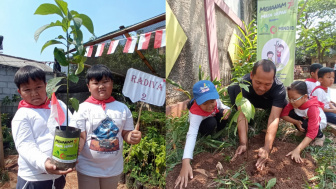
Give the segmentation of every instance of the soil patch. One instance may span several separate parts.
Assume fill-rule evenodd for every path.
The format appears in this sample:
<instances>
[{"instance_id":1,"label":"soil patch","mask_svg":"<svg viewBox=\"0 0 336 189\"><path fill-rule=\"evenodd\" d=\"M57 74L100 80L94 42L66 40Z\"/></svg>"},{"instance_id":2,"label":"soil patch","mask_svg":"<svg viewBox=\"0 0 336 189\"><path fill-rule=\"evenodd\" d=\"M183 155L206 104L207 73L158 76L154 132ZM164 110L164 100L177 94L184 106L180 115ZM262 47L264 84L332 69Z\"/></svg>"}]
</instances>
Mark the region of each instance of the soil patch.
<instances>
[{"instance_id":1,"label":"soil patch","mask_svg":"<svg viewBox=\"0 0 336 189\"><path fill-rule=\"evenodd\" d=\"M233 156L235 149L227 149L220 153L213 154L208 152L201 153L195 156L192 165L194 177L188 184L188 188L218 188L214 179L221 178L220 174L216 167L219 161L222 165L224 171L223 175L229 174L232 175L243 168L248 176L252 183L259 183L264 186L266 182L273 178L278 179L274 188L301 188L309 179L313 177L316 166L313 159L310 154L302 154L304 163L298 164L285 155L297 146L296 144L285 142L275 139L273 147L268 161L264 170L258 171L255 166L257 159L258 159L256 150L257 150L264 145L265 134L263 133L252 138L249 143L249 150L239 157L233 162L228 162L226 156ZM167 189L174 188L175 181L179 174L181 168L181 164L173 168L173 170L167 175L166 181L167 185ZM240 182L238 179L233 182Z\"/></svg>"}]
</instances>

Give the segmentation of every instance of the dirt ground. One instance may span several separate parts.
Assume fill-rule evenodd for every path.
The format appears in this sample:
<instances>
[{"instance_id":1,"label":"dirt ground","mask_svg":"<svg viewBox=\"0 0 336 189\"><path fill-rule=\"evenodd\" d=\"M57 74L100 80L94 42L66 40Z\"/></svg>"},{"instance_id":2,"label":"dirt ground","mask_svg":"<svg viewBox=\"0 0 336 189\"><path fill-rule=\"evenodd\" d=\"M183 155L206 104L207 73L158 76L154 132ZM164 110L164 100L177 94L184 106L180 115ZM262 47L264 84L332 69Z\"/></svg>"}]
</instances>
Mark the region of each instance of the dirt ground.
<instances>
[{"instance_id":1,"label":"dirt ground","mask_svg":"<svg viewBox=\"0 0 336 189\"><path fill-rule=\"evenodd\" d=\"M223 174L222 178L228 174L232 175L244 167L249 178L254 183L259 183L264 186L267 181L273 178L277 178L275 188L301 188L310 178L314 176L314 171L316 167L315 162L309 154L305 154L304 163L300 164L296 163L286 156L285 155L296 147L296 144L281 141L277 139L274 142L274 146L271 152L270 159L266 164L267 168L261 171L256 170L255 166L257 159L257 153L255 151L264 145L264 138L265 134L260 134L249 141L249 149L247 153L246 152L235 161L231 163L228 160L228 156L232 157L234 153L235 149L226 150L220 153L212 154L208 152L201 153L195 156L192 165L194 177L188 184L188 188L217 188L218 186L214 179L222 177L218 175ZM167 189L175 188L174 187L175 180L179 174L182 165L178 165L169 173L166 179ZM219 173L216 167L219 161L223 167L223 173ZM312 185L312 180L308 182ZM238 179L236 182L240 182Z\"/></svg>"},{"instance_id":2,"label":"dirt ground","mask_svg":"<svg viewBox=\"0 0 336 189\"><path fill-rule=\"evenodd\" d=\"M8 172L9 177L10 181L5 183L4 184L0 183L0 189L15 189L16 187L17 180L18 164L17 166L18 155L10 155L6 157L5 158L5 170L9 171ZM77 175L76 171L74 171L66 175L66 185L64 189L77 189L78 187L77 179ZM118 185L118 189L127 189L126 185L124 184L119 183Z\"/></svg>"}]
</instances>

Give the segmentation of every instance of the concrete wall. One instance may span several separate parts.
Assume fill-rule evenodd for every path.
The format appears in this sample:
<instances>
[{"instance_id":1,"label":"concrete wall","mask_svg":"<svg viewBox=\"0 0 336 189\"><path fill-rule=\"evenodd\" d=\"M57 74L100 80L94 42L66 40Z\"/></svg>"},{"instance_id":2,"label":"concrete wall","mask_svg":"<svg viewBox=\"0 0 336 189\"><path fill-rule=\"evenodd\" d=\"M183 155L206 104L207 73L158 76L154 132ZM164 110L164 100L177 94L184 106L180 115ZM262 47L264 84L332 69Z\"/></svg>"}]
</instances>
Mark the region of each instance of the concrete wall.
<instances>
[{"instance_id":1,"label":"concrete wall","mask_svg":"<svg viewBox=\"0 0 336 189\"><path fill-rule=\"evenodd\" d=\"M336 64L336 56L332 56L334 57L324 57L324 62L320 64L323 64L324 66L333 68L334 64ZM315 63L319 63L319 60L316 58L312 58L312 60L311 64Z\"/></svg>"},{"instance_id":2,"label":"concrete wall","mask_svg":"<svg viewBox=\"0 0 336 189\"><path fill-rule=\"evenodd\" d=\"M167 1L188 38L168 78L182 85L183 88L187 90L192 91L192 87L194 83L198 80L198 68L200 64L203 70L207 76L210 74L208 56L208 52L205 21L204 1L202 0L193 1L187 0L181 0L177 1L173 0L167 0ZM179 101L183 101L189 98L182 93L174 90L173 86L168 84L167 89L166 104L168 105Z\"/></svg>"},{"instance_id":3,"label":"concrete wall","mask_svg":"<svg viewBox=\"0 0 336 189\"><path fill-rule=\"evenodd\" d=\"M168 78L180 84L183 88L191 93L193 84L198 81L198 75L199 65L203 66L201 71L205 72L205 76L210 76L210 72L208 52L208 46L206 25L205 16L204 0L191 1L189 0L167 0L168 3L188 38ZM231 37L234 32L239 33L236 25L220 8L216 6L215 11L217 30L218 56L219 62L220 76L223 80L223 84L226 85L230 83L231 75L230 59L228 53L228 48ZM238 13L238 17L248 23L252 20L253 4L253 0L224 0L234 13ZM166 102L167 106L171 105L175 103L184 101L188 99L186 95L178 91L176 91L172 85L168 84L167 89Z\"/></svg>"}]
</instances>

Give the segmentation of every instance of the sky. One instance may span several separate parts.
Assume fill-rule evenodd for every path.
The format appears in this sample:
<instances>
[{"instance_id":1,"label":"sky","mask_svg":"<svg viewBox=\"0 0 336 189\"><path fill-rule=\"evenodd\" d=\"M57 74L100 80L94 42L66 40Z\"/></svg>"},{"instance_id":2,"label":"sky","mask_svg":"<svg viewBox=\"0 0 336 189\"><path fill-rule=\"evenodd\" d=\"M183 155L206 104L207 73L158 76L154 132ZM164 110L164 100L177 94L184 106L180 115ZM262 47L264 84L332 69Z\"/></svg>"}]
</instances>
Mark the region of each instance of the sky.
<instances>
[{"instance_id":1,"label":"sky","mask_svg":"<svg viewBox=\"0 0 336 189\"><path fill-rule=\"evenodd\" d=\"M40 4L45 3L55 4L54 0L0 0L0 35L4 36L2 53L8 55L40 61L47 62L53 61L53 50L55 46L49 46L41 53L41 49L45 42L55 38L59 35L64 35L63 30L59 27L53 27L46 30L41 34L37 42L35 41L34 36L35 31L42 26L62 18L57 14L49 15L33 15ZM66 0L69 10L74 10L80 13L85 14L90 17L93 22L94 28L94 32L97 37L118 29L122 24L126 27L164 13L165 13L165 0L76 0ZM84 37L84 42L87 42L92 36L85 27L81 27Z\"/></svg>"}]
</instances>

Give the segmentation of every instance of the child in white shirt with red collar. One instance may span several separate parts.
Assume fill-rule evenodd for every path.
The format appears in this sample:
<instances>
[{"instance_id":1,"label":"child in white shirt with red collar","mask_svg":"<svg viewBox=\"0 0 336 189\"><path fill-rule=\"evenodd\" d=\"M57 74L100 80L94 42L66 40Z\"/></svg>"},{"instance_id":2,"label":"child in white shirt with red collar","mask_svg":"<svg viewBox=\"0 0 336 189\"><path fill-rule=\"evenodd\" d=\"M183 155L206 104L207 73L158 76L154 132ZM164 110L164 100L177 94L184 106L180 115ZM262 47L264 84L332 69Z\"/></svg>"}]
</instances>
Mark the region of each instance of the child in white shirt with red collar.
<instances>
[{"instance_id":1,"label":"child in white shirt with red collar","mask_svg":"<svg viewBox=\"0 0 336 189\"><path fill-rule=\"evenodd\" d=\"M323 67L322 65L318 63L315 63L311 65L309 69L310 75L311 77L306 79L305 82L307 85L308 94L310 95L312 91L315 87L320 85L320 84L318 80L318 73L319 69Z\"/></svg>"},{"instance_id":2,"label":"child in white shirt with red collar","mask_svg":"<svg viewBox=\"0 0 336 189\"><path fill-rule=\"evenodd\" d=\"M323 109L324 104L318 101L316 97L309 97L307 93L307 87L304 81L294 81L291 85L287 90L288 94L289 102L282 112L280 117L286 121L294 124L297 129L301 132L305 133L306 135L302 142L293 150L286 155L289 156L298 163L302 163L303 162L300 156L301 151L306 147L315 139L313 145L322 146L325 139L325 137L321 130L325 128L327 124L326 122L326 118L324 114Z\"/></svg>"},{"instance_id":3,"label":"child in white shirt with red collar","mask_svg":"<svg viewBox=\"0 0 336 189\"><path fill-rule=\"evenodd\" d=\"M205 135L211 134L224 128L227 122L230 113L229 110L230 108L222 103L219 98L219 95L213 83L207 80L202 80L193 85L193 95L194 97L191 101L188 107L189 109L189 120L190 124L183 155L182 166L180 174L176 180L175 185L176 186L180 185L182 188L183 184L186 188L188 181L188 177L193 178L192 168L190 162L193 156L193 151L195 146L196 140L198 133Z\"/></svg>"},{"instance_id":4,"label":"child in white shirt with red collar","mask_svg":"<svg viewBox=\"0 0 336 189\"><path fill-rule=\"evenodd\" d=\"M63 189L65 185L65 175L73 170L71 169L65 170L56 170L56 166L52 163L50 158L52 151L54 136L46 125L51 112L50 107L50 101L47 97L45 72L39 68L31 66L24 66L17 71L14 78L14 81L18 88L18 92L21 96L22 100L20 101L18 109L12 121L12 133L16 148L19 154L18 165L19 165L18 174L17 189L25 188L26 189L49 189L54 188L59 189ZM66 112L66 106L62 101L58 101L64 112ZM71 113L68 110L69 118L71 117ZM66 125L66 120L65 120L62 125Z\"/></svg>"},{"instance_id":5,"label":"child in white shirt with red collar","mask_svg":"<svg viewBox=\"0 0 336 189\"><path fill-rule=\"evenodd\" d=\"M311 96L315 96L319 99L318 100L324 103L324 109L323 109L327 118L327 121L331 123L336 124L336 104L331 99L330 91L329 86L330 88L333 84L335 75L333 69L328 67L322 67L318 72L318 79L321 84L320 85L320 86L315 87L311 93Z\"/></svg>"},{"instance_id":6,"label":"child in white shirt with red collar","mask_svg":"<svg viewBox=\"0 0 336 189\"><path fill-rule=\"evenodd\" d=\"M130 144L138 144L141 139L141 132L134 129L132 114L126 105L115 100L111 95L113 87L113 76L111 71L104 65L94 65L87 71L86 78L87 85L91 95L86 101L80 104L78 112L74 113L72 121L82 131L81 136L80 152L78 159L77 169L78 185L79 189L116 189L120 176L123 171L123 140Z\"/></svg>"}]
</instances>

